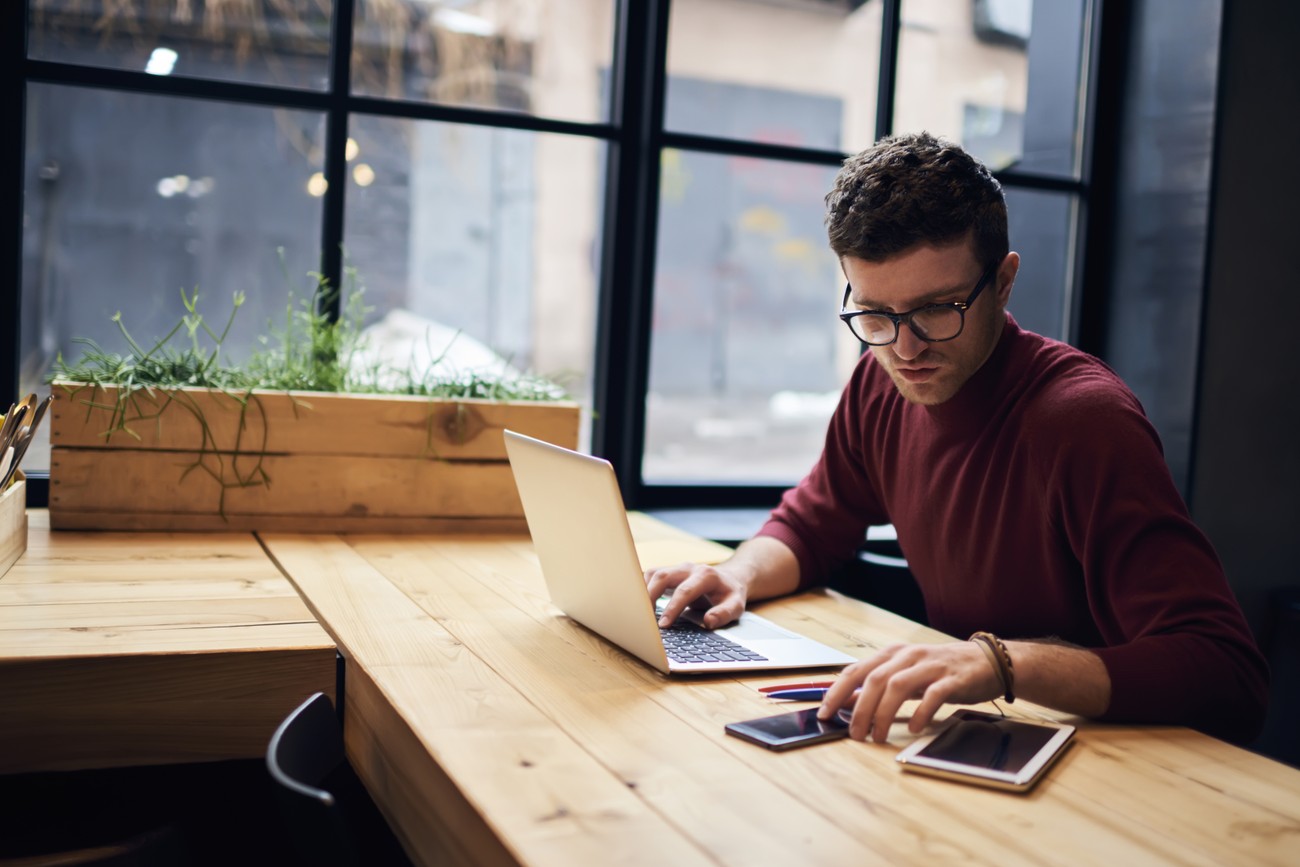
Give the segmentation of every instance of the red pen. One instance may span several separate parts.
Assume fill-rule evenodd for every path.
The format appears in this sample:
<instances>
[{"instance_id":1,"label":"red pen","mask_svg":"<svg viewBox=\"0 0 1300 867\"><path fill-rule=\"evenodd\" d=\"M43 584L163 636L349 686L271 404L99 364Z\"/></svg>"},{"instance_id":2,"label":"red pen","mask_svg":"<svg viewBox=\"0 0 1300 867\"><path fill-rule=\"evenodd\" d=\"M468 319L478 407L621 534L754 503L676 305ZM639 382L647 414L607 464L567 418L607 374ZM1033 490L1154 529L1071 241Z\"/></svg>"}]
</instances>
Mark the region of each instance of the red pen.
<instances>
[{"instance_id":1,"label":"red pen","mask_svg":"<svg viewBox=\"0 0 1300 867\"><path fill-rule=\"evenodd\" d=\"M819 681L817 682L800 682L771 685L757 688L761 693L768 693L790 690L811 689L827 689L833 685L833 681Z\"/></svg>"}]
</instances>

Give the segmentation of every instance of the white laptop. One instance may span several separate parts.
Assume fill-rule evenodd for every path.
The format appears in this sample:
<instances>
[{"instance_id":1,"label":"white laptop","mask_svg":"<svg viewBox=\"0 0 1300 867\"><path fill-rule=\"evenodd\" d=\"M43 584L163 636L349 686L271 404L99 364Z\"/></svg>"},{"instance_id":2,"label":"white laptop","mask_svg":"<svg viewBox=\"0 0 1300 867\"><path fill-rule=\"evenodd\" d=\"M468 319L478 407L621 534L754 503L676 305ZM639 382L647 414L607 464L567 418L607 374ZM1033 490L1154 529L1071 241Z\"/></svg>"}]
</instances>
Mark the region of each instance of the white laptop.
<instances>
[{"instance_id":1,"label":"white laptop","mask_svg":"<svg viewBox=\"0 0 1300 867\"><path fill-rule=\"evenodd\" d=\"M674 674L842 666L854 661L854 657L786 629L749 611L729 627L710 631L698 626L698 615L689 610L672 628L661 630L645 582L613 468L608 462L507 430L505 444L530 531L552 601L568 616L662 672ZM682 646L710 640L730 646L716 650Z\"/></svg>"}]
</instances>

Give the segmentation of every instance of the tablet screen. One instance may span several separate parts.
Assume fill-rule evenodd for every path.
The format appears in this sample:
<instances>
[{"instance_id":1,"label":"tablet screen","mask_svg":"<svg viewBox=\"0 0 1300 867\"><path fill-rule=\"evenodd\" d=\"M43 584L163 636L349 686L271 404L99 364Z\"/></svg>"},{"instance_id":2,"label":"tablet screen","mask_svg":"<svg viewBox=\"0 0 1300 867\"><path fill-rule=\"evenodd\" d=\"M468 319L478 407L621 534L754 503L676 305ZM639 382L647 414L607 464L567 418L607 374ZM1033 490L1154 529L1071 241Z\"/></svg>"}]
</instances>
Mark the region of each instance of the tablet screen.
<instances>
[{"instance_id":1,"label":"tablet screen","mask_svg":"<svg viewBox=\"0 0 1300 867\"><path fill-rule=\"evenodd\" d=\"M989 715L967 714L957 723L946 729L916 755L923 757L1013 774L1017 773L1058 733L1057 729Z\"/></svg>"}]
</instances>

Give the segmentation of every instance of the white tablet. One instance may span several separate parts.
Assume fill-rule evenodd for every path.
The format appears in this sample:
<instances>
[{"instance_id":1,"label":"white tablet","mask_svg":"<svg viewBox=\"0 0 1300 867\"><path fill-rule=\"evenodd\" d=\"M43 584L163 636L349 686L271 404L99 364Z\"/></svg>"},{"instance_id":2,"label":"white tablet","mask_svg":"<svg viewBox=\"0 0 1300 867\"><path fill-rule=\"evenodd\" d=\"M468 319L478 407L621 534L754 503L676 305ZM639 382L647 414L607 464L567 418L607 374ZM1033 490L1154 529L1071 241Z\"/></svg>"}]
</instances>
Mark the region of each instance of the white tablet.
<instances>
[{"instance_id":1,"label":"white tablet","mask_svg":"<svg viewBox=\"0 0 1300 867\"><path fill-rule=\"evenodd\" d=\"M1022 792L1030 789L1071 742L1076 727L1067 724L1030 722L960 708L952 714L938 734L918 740L899 753L897 759L905 769L969 783Z\"/></svg>"}]
</instances>

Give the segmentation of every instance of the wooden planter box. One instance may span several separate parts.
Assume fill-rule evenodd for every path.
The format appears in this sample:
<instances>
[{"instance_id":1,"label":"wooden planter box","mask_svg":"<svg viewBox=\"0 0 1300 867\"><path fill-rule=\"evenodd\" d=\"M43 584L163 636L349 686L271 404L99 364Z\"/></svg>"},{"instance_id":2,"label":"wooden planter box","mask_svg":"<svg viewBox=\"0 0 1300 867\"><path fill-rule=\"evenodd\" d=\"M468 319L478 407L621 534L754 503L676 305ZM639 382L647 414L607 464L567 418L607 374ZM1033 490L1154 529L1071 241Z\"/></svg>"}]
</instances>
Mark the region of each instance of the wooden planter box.
<instances>
[{"instance_id":1,"label":"wooden planter box","mask_svg":"<svg viewBox=\"0 0 1300 867\"><path fill-rule=\"evenodd\" d=\"M504 448L502 429L507 428L576 449L580 407L572 402L505 402L273 391L242 394L191 388L132 393L124 416L115 416L118 390L55 382L49 416L51 441L50 522L55 529L162 530L272 530L296 532L349 532L516 531L526 526Z\"/></svg>"},{"instance_id":2,"label":"wooden planter box","mask_svg":"<svg viewBox=\"0 0 1300 867\"><path fill-rule=\"evenodd\" d=\"M0 576L2 576L25 551L27 546L28 523L26 513L26 496L25 477L21 470L15 473L13 483L0 494Z\"/></svg>"}]
</instances>

